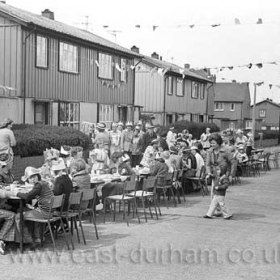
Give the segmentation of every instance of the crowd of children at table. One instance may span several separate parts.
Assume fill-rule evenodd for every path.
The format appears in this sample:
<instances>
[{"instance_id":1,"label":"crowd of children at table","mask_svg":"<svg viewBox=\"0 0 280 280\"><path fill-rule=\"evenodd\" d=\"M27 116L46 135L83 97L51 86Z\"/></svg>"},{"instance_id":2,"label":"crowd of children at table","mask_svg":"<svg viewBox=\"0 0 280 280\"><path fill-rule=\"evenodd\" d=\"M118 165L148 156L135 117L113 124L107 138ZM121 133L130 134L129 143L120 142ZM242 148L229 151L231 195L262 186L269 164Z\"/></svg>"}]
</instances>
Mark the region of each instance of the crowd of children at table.
<instances>
[{"instance_id":1,"label":"crowd of children at table","mask_svg":"<svg viewBox=\"0 0 280 280\"><path fill-rule=\"evenodd\" d=\"M85 160L81 152L74 147L62 146L60 151L52 148L44 151L45 163L40 168L26 167L24 176L20 179L31 189L27 192L22 192L17 189L9 190L2 188L0 192L1 201L0 218L5 219L0 231L0 253L5 254L5 242L19 242L19 215L17 211L17 204L13 201L8 201L9 197L18 197L26 201L24 212L24 217L31 217L44 218L48 216L52 195L65 194L65 210L71 192L91 188L91 175L106 173L124 175L132 175L139 170L139 166L149 171L150 176L159 176L177 170L183 170L182 176L189 177L199 177L202 166L208 166L207 173L212 174L211 165L217 165L217 161L211 162L210 149L213 146L211 140L220 142L211 133L208 127L199 140L193 139L192 135L186 129L176 135L174 127L170 128L166 136L160 135L157 127L147 123L144 130L143 124L140 122L134 126L131 122L125 125L120 122L113 124L109 132L104 123L98 123L91 135L94 149L89 152L89 157ZM222 142L220 146L226 149L230 164L229 168L221 168L223 175L229 177L233 175L234 169L232 168L234 160L241 162L247 161L252 149L252 134L248 133L247 138L242 131L237 131L236 138L232 136L232 131L228 130L218 135ZM0 155L0 184L10 184L14 181L11 172L12 155L1 148ZM36 248L40 243L39 227L24 222L24 243L30 244L31 249ZM108 183L103 186L101 202L109 194L114 185ZM190 185L193 189L198 188L196 184Z\"/></svg>"}]
</instances>

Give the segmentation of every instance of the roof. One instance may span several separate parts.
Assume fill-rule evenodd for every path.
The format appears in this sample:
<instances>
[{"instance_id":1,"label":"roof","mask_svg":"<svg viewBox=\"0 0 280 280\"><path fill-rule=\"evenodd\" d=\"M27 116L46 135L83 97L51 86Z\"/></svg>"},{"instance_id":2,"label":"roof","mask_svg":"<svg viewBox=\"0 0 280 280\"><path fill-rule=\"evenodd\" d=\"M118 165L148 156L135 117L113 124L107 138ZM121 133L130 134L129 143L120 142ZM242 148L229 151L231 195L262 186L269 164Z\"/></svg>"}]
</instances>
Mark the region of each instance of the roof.
<instances>
[{"instance_id":1,"label":"roof","mask_svg":"<svg viewBox=\"0 0 280 280\"><path fill-rule=\"evenodd\" d=\"M13 18L21 22L21 24L33 24L40 27L56 32L60 33L92 43L96 45L102 46L117 51L124 53L131 56L138 57L143 57L136 53L117 44L103 38L92 33L66 24L58 21L49 19L40 15L35 14L0 2L0 11L8 16Z\"/></svg>"},{"instance_id":2,"label":"roof","mask_svg":"<svg viewBox=\"0 0 280 280\"><path fill-rule=\"evenodd\" d=\"M169 72L171 72L179 74L183 74L187 77L189 77L204 81L205 82L213 83L214 82L207 78L202 75L195 73L194 72L187 69L185 69L175 64L162 60L161 60L147 56L144 56L143 61L142 59L143 62L154 66L160 68L168 69Z\"/></svg>"},{"instance_id":3,"label":"roof","mask_svg":"<svg viewBox=\"0 0 280 280\"><path fill-rule=\"evenodd\" d=\"M268 99L261 101L257 103L256 102L256 106L266 102L270 104L279 108L280 108L280 105L276 103L275 103L272 101ZM250 106L253 107L253 105Z\"/></svg>"},{"instance_id":4,"label":"roof","mask_svg":"<svg viewBox=\"0 0 280 280\"><path fill-rule=\"evenodd\" d=\"M215 101L226 102L243 102L246 100L250 100L250 96L249 85L248 83L216 83L215 85L214 83L215 95Z\"/></svg>"}]
</instances>

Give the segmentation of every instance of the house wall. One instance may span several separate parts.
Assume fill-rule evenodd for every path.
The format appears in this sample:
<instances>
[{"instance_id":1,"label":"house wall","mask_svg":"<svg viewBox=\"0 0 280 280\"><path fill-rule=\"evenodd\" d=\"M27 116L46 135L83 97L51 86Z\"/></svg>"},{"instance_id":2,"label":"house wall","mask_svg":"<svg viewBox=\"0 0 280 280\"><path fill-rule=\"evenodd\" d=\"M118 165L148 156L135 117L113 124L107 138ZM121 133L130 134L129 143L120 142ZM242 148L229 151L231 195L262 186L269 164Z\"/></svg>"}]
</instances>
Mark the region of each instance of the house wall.
<instances>
[{"instance_id":1,"label":"house wall","mask_svg":"<svg viewBox=\"0 0 280 280\"><path fill-rule=\"evenodd\" d=\"M214 110L214 118L217 119L222 119L237 120L244 119L244 118L242 114L242 103L233 102L227 103L223 102L224 106L224 110L222 111L218 111ZM233 111L229 110L231 109L231 104L234 103L235 105L235 110Z\"/></svg>"},{"instance_id":2,"label":"house wall","mask_svg":"<svg viewBox=\"0 0 280 280\"><path fill-rule=\"evenodd\" d=\"M47 36L49 41L49 64L47 69L39 68L35 66L36 46L36 34L33 34L28 38L26 47L27 63L26 67L27 73L26 85L27 89L26 93L28 97L55 99L66 101L97 102L108 104L112 104L116 103L123 104L133 104L133 71L129 68L127 82L122 84L120 81L120 74L114 66L114 74L113 80L106 80L98 78L98 68L95 62L98 58L98 50L91 47L79 46L79 73L76 74L59 71L59 44L60 40L78 46L78 44L70 40L41 32L37 35ZM120 59L125 57L111 53L107 53L113 55L113 61L120 63ZM127 58L129 67L133 63L133 60ZM23 33L26 35L27 31ZM103 84L105 80L106 85Z\"/></svg>"},{"instance_id":3,"label":"house wall","mask_svg":"<svg viewBox=\"0 0 280 280\"><path fill-rule=\"evenodd\" d=\"M268 125L268 126L272 125L279 126L279 122L280 108L268 102L264 102L260 104L257 104L256 107L256 118L261 119L262 119L262 125L264 126ZM261 109L266 110L266 114L265 118L261 117L260 116L260 110L263 110Z\"/></svg>"},{"instance_id":4,"label":"house wall","mask_svg":"<svg viewBox=\"0 0 280 280\"><path fill-rule=\"evenodd\" d=\"M150 66L144 63L141 63L135 67L135 105L139 106L143 106L143 112L163 112L164 108L164 78L157 72L151 73L153 67Z\"/></svg>"},{"instance_id":5,"label":"house wall","mask_svg":"<svg viewBox=\"0 0 280 280\"><path fill-rule=\"evenodd\" d=\"M21 37L21 27L16 23L5 18L0 14L0 25L4 25L0 29L0 120L3 120L6 116L12 119L17 123L21 122L22 118L21 111L19 106L21 102L15 97L20 96L21 92L21 46L22 42ZM10 87L8 89L3 87Z\"/></svg>"}]
</instances>

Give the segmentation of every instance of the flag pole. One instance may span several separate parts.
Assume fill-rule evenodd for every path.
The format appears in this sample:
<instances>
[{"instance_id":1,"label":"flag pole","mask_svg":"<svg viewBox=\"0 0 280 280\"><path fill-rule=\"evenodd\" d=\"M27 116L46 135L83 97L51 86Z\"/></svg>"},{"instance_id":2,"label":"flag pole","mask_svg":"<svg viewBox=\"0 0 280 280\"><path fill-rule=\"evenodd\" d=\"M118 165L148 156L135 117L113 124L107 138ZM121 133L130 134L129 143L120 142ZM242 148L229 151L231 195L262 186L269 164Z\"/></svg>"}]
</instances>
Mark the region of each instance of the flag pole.
<instances>
[{"instance_id":1,"label":"flag pole","mask_svg":"<svg viewBox=\"0 0 280 280\"><path fill-rule=\"evenodd\" d=\"M255 147L255 132L256 124L255 126L256 112L256 88L257 86L255 82L254 85L254 97L253 104L252 119L252 126L253 142L253 147Z\"/></svg>"}]
</instances>

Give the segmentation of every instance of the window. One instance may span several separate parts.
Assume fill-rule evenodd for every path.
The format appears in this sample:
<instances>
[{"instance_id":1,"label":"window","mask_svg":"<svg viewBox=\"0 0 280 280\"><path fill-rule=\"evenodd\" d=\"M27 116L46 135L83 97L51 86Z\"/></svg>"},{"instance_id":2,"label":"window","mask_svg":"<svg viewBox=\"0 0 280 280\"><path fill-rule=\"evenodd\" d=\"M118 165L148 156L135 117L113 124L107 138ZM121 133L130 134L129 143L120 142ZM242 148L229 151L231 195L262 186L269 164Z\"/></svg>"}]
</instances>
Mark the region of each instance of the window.
<instances>
[{"instance_id":1,"label":"window","mask_svg":"<svg viewBox=\"0 0 280 280\"><path fill-rule=\"evenodd\" d=\"M260 109L259 112L259 117L265 118L266 116L266 110L264 109Z\"/></svg>"},{"instance_id":2,"label":"window","mask_svg":"<svg viewBox=\"0 0 280 280\"><path fill-rule=\"evenodd\" d=\"M235 103L231 103L230 106L230 111L235 111Z\"/></svg>"},{"instance_id":3,"label":"window","mask_svg":"<svg viewBox=\"0 0 280 280\"><path fill-rule=\"evenodd\" d=\"M36 66L38 67L47 68L48 66L48 39L45 37L37 35L36 38Z\"/></svg>"},{"instance_id":4,"label":"window","mask_svg":"<svg viewBox=\"0 0 280 280\"><path fill-rule=\"evenodd\" d=\"M61 42L59 44L59 70L62 71L73 73L78 73L78 47L67 43Z\"/></svg>"},{"instance_id":5,"label":"window","mask_svg":"<svg viewBox=\"0 0 280 280\"><path fill-rule=\"evenodd\" d=\"M182 78L177 78L177 90L176 95L179 96L184 96L183 85L184 82Z\"/></svg>"},{"instance_id":6,"label":"window","mask_svg":"<svg viewBox=\"0 0 280 280\"><path fill-rule=\"evenodd\" d=\"M80 110L79 103L71 103L61 102L59 108L59 125L64 126L69 126L79 129L79 120Z\"/></svg>"},{"instance_id":7,"label":"window","mask_svg":"<svg viewBox=\"0 0 280 280\"><path fill-rule=\"evenodd\" d=\"M200 99L203 100L204 100L205 96L205 85L204 84L200 84Z\"/></svg>"},{"instance_id":8,"label":"window","mask_svg":"<svg viewBox=\"0 0 280 280\"><path fill-rule=\"evenodd\" d=\"M236 129L235 128L235 123L234 122L230 122L229 124L229 128L232 130Z\"/></svg>"},{"instance_id":9,"label":"window","mask_svg":"<svg viewBox=\"0 0 280 280\"><path fill-rule=\"evenodd\" d=\"M112 56L107 54L99 53L99 61L98 59L99 67L98 76L99 78L108 79L113 79L113 65Z\"/></svg>"},{"instance_id":10,"label":"window","mask_svg":"<svg viewBox=\"0 0 280 280\"><path fill-rule=\"evenodd\" d=\"M109 128L111 124L113 121L113 105L108 105L100 104L99 107L99 120L100 122L104 122L108 128Z\"/></svg>"},{"instance_id":11,"label":"window","mask_svg":"<svg viewBox=\"0 0 280 280\"><path fill-rule=\"evenodd\" d=\"M245 127L245 129L252 129L252 121L250 120L246 120Z\"/></svg>"},{"instance_id":12,"label":"window","mask_svg":"<svg viewBox=\"0 0 280 280\"><path fill-rule=\"evenodd\" d=\"M127 73L126 69L127 61L126 59L121 58L121 65L120 80L122 82L127 82Z\"/></svg>"},{"instance_id":13,"label":"window","mask_svg":"<svg viewBox=\"0 0 280 280\"><path fill-rule=\"evenodd\" d=\"M50 116L49 109L49 103L45 102L35 102L34 105L34 124L41 124L48 125L49 123Z\"/></svg>"},{"instance_id":14,"label":"window","mask_svg":"<svg viewBox=\"0 0 280 280\"><path fill-rule=\"evenodd\" d=\"M224 111L224 104L220 102L215 102L215 111Z\"/></svg>"},{"instance_id":15,"label":"window","mask_svg":"<svg viewBox=\"0 0 280 280\"><path fill-rule=\"evenodd\" d=\"M192 86L191 97L197 99L199 95L199 83L196 82L192 82Z\"/></svg>"},{"instance_id":16,"label":"window","mask_svg":"<svg viewBox=\"0 0 280 280\"><path fill-rule=\"evenodd\" d=\"M177 79L178 78L169 76L166 81L167 90L167 94L170 95L174 95L172 94L177 92Z\"/></svg>"}]
</instances>

